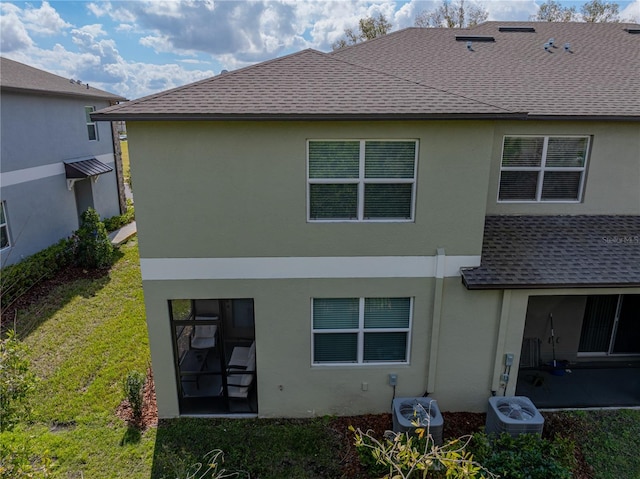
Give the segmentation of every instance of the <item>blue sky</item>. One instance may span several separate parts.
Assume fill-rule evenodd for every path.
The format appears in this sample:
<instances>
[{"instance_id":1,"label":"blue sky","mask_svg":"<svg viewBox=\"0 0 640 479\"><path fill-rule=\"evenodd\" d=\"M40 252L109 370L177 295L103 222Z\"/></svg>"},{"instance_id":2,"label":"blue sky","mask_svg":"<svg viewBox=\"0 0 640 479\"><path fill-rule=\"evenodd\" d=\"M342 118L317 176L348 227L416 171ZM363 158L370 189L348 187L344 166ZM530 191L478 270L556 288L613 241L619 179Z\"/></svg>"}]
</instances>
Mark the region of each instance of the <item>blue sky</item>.
<instances>
[{"instance_id":1,"label":"blue sky","mask_svg":"<svg viewBox=\"0 0 640 479\"><path fill-rule=\"evenodd\" d=\"M62 76L77 79L96 87L133 99L219 74L222 69L231 70L307 48L329 51L332 43L342 36L345 28L357 26L357 19L380 12L392 21L394 30L412 26L417 13L432 9L441 2L434 0L375 1L347 0L197 0L167 1L154 0L92 1L0 1L0 54L4 56ZM542 0L467 0L466 3L480 3L489 11L489 20L527 20L536 13ZM622 18L640 20L640 0L617 1L620 6ZM573 5L579 10L584 1L561 1L565 5Z\"/></svg>"}]
</instances>

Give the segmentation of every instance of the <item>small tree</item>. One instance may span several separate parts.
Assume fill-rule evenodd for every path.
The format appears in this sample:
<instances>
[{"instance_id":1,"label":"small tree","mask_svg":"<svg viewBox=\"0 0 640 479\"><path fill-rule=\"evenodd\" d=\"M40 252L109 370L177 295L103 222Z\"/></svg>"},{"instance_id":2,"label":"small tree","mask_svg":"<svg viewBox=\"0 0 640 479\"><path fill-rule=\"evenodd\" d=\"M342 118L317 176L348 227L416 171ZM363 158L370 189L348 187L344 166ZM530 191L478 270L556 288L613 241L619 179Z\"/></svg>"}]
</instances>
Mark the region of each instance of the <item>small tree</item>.
<instances>
[{"instance_id":1,"label":"small tree","mask_svg":"<svg viewBox=\"0 0 640 479\"><path fill-rule=\"evenodd\" d=\"M477 479L496 478L496 476L474 460L472 455L466 450L472 436L450 440L443 445L436 444L429 430L429 420L420 419L431 416L420 404L414 411L414 416L411 422L415 427L414 432L398 433L387 431L382 441L375 438L370 430L365 432L350 426L349 430L354 433L356 447L362 459L377 472L384 474L383 479L409 479L426 478Z\"/></svg>"},{"instance_id":2,"label":"small tree","mask_svg":"<svg viewBox=\"0 0 640 479\"><path fill-rule=\"evenodd\" d=\"M81 227L75 232L76 246L76 261L79 266L92 269L110 266L113 263L114 253L113 247L108 237L105 226L100 220L99 216L93 208L89 208L81 215Z\"/></svg>"},{"instance_id":3,"label":"small tree","mask_svg":"<svg viewBox=\"0 0 640 479\"><path fill-rule=\"evenodd\" d=\"M453 3L449 0L443 0L442 3L433 10L424 10L417 15L414 22L415 26L424 28L431 27L462 28L471 27L485 21L488 17L488 11L480 4L467 4L464 0L460 0Z\"/></svg>"},{"instance_id":4,"label":"small tree","mask_svg":"<svg viewBox=\"0 0 640 479\"><path fill-rule=\"evenodd\" d=\"M145 375L138 371L130 371L127 376L124 382L124 391L133 412L134 420L138 421L142 418L143 398L143 390L145 382Z\"/></svg>"},{"instance_id":5,"label":"small tree","mask_svg":"<svg viewBox=\"0 0 640 479\"><path fill-rule=\"evenodd\" d=\"M335 50L347 46L356 44L366 40L370 40L386 34L391 30L392 25L382 13L378 13L376 16L372 16L360 19L359 21L358 32L348 27L344 32L344 37L337 41L332 46L333 50Z\"/></svg>"},{"instance_id":6,"label":"small tree","mask_svg":"<svg viewBox=\"0 0 640 479\"><path fill-rule=\"evenodd\" d=\"M568 22L576 20L577 18L576 10L574 6L568 7L563 6L558 1L550 0L540 5L538 13L531 19L535 21L560 22Z\"/></svg>"},{"instance_id":7,"label":"small tree","mask_svg":"<svg viewBox=\"0 0 640 479\"><path fill-rule=\"evenodd\" d=\"M619 12L619 5L614 2L603 2L599 0L592 0L582 5L581 12L583 21L590 23L601 23L608 22L615 23L620 21Z\"/></svg>"},{"instance_id":8,"label":"small tree","mask_svg":"<svg viewBox=\"0 0 640 479\"><path fill-rule=\"evenodd\" d=\"M14 330L9 330L5 338L0 341L0 431L10 430L21 418L27 415L28 411L24 402L29 394L35 387L37 380L35 374L31 372L27 346L18 339Z\"/></svg>"}]
</instances>

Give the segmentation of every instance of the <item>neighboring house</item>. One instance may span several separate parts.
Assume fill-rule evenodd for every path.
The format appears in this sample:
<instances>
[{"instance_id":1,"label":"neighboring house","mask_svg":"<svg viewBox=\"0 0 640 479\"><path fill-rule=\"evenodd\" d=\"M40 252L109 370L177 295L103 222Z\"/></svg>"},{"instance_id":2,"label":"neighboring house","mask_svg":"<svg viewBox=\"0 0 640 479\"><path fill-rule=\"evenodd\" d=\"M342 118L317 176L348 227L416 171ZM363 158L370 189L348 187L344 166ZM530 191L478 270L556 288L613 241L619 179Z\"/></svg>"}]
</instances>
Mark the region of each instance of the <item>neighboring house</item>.
<instances>
[{"instance_id":1,"label":"neighboring house","mask_svg":"<svg viewBox=\"0 0 640 479\"><path fill-rule=\"evenodd\" d=\"M107 107L125 99L74 80L58 76L5 58L0 58L1 130L0 192L1 236L0 253L2 266L15 263L71 235L79 227L79 215L91 206L104 218L120 214L124 207L124 192L119 142L109 123L95 123L90 117L91 112Z\"/></svg>"},{"instance_id":2,"label":"neighboring house","mask_svg":"<svg viewBox=\"0 0 640 479\"><path fill-rule=\"evenodd\" d=\"M136 212L149 335L160 416L252 412L264 416L346 415L390 411L392 396L434 396L442 410L484 411L491 394L516 395L518 371L557 359L570 360L572 368L600 359L610 366L637 365L640 358L640 33L639 25L568 23L488 23L467 30L410 28L328 54L307 50L97 112L94 120L126 121L136 189ZM640 404L640 387L636 368L625 384Z\"/></svg>"}]
</instances>

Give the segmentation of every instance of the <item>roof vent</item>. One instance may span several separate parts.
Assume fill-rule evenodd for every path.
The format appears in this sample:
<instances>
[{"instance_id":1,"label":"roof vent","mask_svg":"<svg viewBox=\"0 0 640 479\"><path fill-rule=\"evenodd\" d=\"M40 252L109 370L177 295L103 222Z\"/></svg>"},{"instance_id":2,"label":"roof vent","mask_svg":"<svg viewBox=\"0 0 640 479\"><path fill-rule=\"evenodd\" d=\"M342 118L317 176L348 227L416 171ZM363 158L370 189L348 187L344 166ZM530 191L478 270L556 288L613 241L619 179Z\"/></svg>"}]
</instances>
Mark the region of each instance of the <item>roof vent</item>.
<instances>
[{"instance_id":1,"label":"roof vent","mask_svg":"<svg viewBox=\"0 0 640 479\"><path fill-rule=\"evenodd\" d=\"M552 45L548 42L544 44L544 50L548 52L551 52L551 49Z\"/></svg>"},{"instance_id":2,"label":"roof vent","mask_svg":"<svg viewBox=\"0 0 640 479\"><path fill-rule=\"evenodd\" d=\"M499 32L526 32L535 33L535 28L533 27L528 27L508 26L502 26L498 28Z\"/></svg>"},{"instance_id":3,"label":"roof vent","mask_svg":"<svg viewBox=\"0 0 640 479\"><path fill-rule=\"evenodd\" d=\"M554 39L553 37L549 39L548 42L551 47L552 47L556 46L554 45L555 41L555 37Z\"/></svg>"},{"instance_id":4,"label":"roof vent","mask_svg":"<svg viewBox=\"0 0 640 479\"><path fill-rule=\"evenodd\" d=\"M624 29L627 33L632 34L640 34L640 28L626 28Z\"/></svg>"},{"instance_id":5,"label":"roof vent","mask_svg":"<svg viewBox=\"0 0 640 479\"><path fill-rule=\"evenodd\" d=\"M567 43L564 44L564 51L570 53L572 53L571 46L571 44L567 42Z\"/></svg>"},{"instance_id":6,"label":"roof vent","mask_svg":"<svg viewBox=\"0 0 640 479\"><path fill-rule=\"evenodd\" d=\"M473 48L472 43L471 41L467 41L466 44L467 49L470 51L474 51Z\"/></svg>"},{"instance_id":7,"label":"roof vent","mask_svg":"<svg viewBox=\"0 0 640 479\"><path fill-rule=\"evenodd\" d=\"M455 38L456 41L464 41L469 42L467 41L484 42L495 42L495 38L492 36L485 36L463 35L456 35Z\"/></svg>"}]
</instances>

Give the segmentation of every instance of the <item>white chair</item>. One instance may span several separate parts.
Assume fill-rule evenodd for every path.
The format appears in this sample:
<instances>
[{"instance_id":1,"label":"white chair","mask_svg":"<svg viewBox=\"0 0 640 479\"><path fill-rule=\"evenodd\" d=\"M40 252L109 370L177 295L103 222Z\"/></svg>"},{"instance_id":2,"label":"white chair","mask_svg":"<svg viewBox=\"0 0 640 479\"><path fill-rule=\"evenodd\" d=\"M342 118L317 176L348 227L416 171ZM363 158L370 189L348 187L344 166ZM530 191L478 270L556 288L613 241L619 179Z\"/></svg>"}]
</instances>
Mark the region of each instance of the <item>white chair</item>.
<instances>
[{"instance_id":1,"label":"white chair","mask_svg":"<svg viewBox=\"0 0 640 479\"><path fill-rule=\"evenodd\" d=\"M238 398L247 399L255 374L255 341L250 348L242 348L249 351L246 360L246 366L234 367L230 366L227 370L227 385L228 397L233 398Z\"/></svg>"},{"instance_id":2,"label":"white chair","mask_svg":"<svg viewBox=\"0 0 640 479\"><path fill-rule=\"evenodd\" d=\"M255 361L255 341L253 341L250 347L243 347L237 346L233 348L232 354L228 364L228 368L246 369L250 359L252 356Z\"/></svg>"},{"instance_id":3,"label":"white chair","mask_svg":"<svg viewBox=\"0 0 640 479\"><path fill-rule=\"evenodd\" d=\"M210 325L194 326L190 344L192 349L210 349L215 347L216 341L217 326L209 324ZM206 320L217 319L217 317L206 317L196 316L195 320Z\"/></svg>"}]
</instances>

